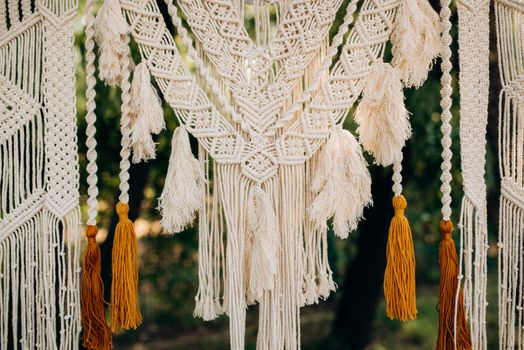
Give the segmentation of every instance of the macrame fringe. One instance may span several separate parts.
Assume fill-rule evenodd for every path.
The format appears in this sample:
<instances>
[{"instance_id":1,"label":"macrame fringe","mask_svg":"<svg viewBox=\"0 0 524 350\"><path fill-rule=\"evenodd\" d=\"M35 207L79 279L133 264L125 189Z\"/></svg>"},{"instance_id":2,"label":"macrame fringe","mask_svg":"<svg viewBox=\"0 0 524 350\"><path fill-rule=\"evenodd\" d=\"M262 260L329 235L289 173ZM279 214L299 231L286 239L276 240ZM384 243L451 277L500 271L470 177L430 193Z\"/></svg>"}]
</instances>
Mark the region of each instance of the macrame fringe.
<instances>
[{"instance_id":1,"label":"macrame fringe","mask_svg":"<svg viewBox=\"0 0 524 350\"><path fill-rule=\"evenodd\" d=\"M194 317L200 317L205 321L209 321L214 319L224 312L224 308L222 304L223 279L224 267L224 244L223 239L225 231L222 214L220 186L218 184L216 164L210 157L203 147L199 144L199 161L207 178L214 177L214 184L207 181L201 184L206 195L201 198L202 206L199 216L199 228L198 232L199 236L199 261L198 265L199 273L199 286L195 301Z\"/></svg>"},{"instance_id":2,"label":"macrame fringe","mask_svg":"<svg viewBox=\"0 0 524 350\"><path fill-rule=\"evenodd\" d=\"M458 274L459 268L457 255L455 245L451 236L453 225L450 220L441 220L440 227L442 238L439 247L439 261L440 277L439 300L438 304L439 312L439 325L437 342L436 347L437 350L451 349L466 350L472 349L472 345L466 318L462 290L458 282Z\"/></svg>"},{"instance_id":3,"label":"macrame fringe","mask_svg":"<svg viewBox=\"0 0 524 350\"><path fill-rule=\"evenodd\" d=\"M119 217L119 221L116 227L112 253L112 275L111 298L110 312L111 316L111 329L114 333L122 328L127 329L135 329L141 324L142 320L138 300L138 260L137 241L134 226L128 217L129 207L126 203L119 202L115 208Z\"/></svg>"},{"instance_id":4,"label":"macrame fringe","mask_svg":"<svg viewBox=\"0 0 524 350\"><path fill-rule=\"evenodd\" d=\"M152 134L157 134L165 128L165 123L160 99L155 89L151 83L151 79L149 70L146 62L141 62L136 66L131 87L131 111L132 116L131 129L131 147L133 151L132 163L137 163L155 158L155 144L152 138Z\"/></svg>"},{"instance_id":5,"label":"macrame fringe","mask_svg":"<svg viewBox=\"0 0 524 350\"><path fill-rule=\"evenodd\" d=\"M159 199L159 210L162 218L161 225L165 232L170 233L176 233L182 231L187 227L192 224L196 216L196 212L201 208L203 194L201 184L206 181L205 176L198 161L192 154L188 134L184 126L178 126L174 133L172 140L172 151L168 168L165 185L162 193Z\"/></svg>"},{"instance_id":6,"label":"macrame fringe","mask_svg":"<svg viewBox=\"0 0 524 350\"><path fill-rule=\"evenodd\" d=\"M129 35L130 31L126 21L123 15L119 0L105 0L96 17L95 24L95 40L99 47L99 75L100 79L110 86L118 86L122 83L123 69L121 64L121 60L124 55L129 55L129 48L125 37Z\"/></svg>"},{"instance_id":7,"label":"macrame fringe","mask_svg":"<svg viewBox=\"0 0 524 350\"><path fill-rule=\"evenodd\" d=\"M433 9L427 0L403 0L403 3L396 18L394 29L391 36L393 57L392 64L399 71L401 79L407 87L419 87L426 80L428 72L431 68L433 62L440 53L441 48L439 18L437 13Z\"/></svg>"},{"instance_id":8,"label":"macrame fringe","mask_svg":"<svg viewBox=\"0 0 524 350\"><path fill-rule=\"evenodd\" d=\"M249 299L260 301L264 291L268 291L273 290L276 276L279 244L279 229L277 219L269 196L260 186L254 185L250 191L247 217L249 230L252 236L252 245L250 263L249 292Z\"/></svg>"},{"instance_id":9,"label":"macrame fringe","mask_svg":"<svg viewBox=\"0 0 524 350\"><path fill-rule=\"evenodd\" d=\"M361 142L365 150L374 156L376 165L388 166L401 159L402 155L401 151L406 141L411 136L411 129L409 121L409 114L405 107L401 81L399 71L393 67L389 63L377 62L372 67L369 75L366 80L362 99L357 108L355 118L358 124L358 131Z\"/></svg>"},{"instance_id":10,"label":"macrame fringe","mask_svg":"<svg viewBox=\"0 0 524 350\"><path fill-rule=\"evenodd\" d=\"M390 224L386 256L387 258L387 264L384 279L384 291L386 303L386 314L391 319L398 319L402 321L412 320L416 319L417 310L416 304L415 262L414 248L410 225L404 214L407 203L404 196L398 195L393 198L393 206L395 210L395 215Z\"/></svg>"},{"instance_id":11,"label":"macrame fringe","mask_svg":"<svg viewBox=\"0 0 524 350\"><path fill-rule=\"evenodd\" d=\"M309 207L310 218L321 228L326 228L326 221L332 217L335 234L341 238L347 238L350 231L356 229L358 222L362 217L364 208L372 203L371 188L371 178L360 146L352 134L338 125L328 140L322 151L311 185L311 190L318 194Z\"/></svg>"},{"instance_id":12,"label":"macrame fringe","mask_svg":"<svg viewBox=\"0 0 524 350\"><path fill-rule=\"evenodd\" d=\"M97 227L92 225L88 225L86 232L88 244L84 252L82 271L81 292L81 301L83 332L83 347L92 350L104 350L111 349L112 341L111 333L105 316L103 285L101 277L101 261L100 250L96 242Z\"/></svg>"},{"instance_id":13,"label":"macrame fringe","mask_svg":"<svg viewBox=\"0 0 524 350\"><path fill-rule=\"evenodd\" d=\"M469 323L472 342L476 349L485 349L486 339L485 323L487 300L487 261L488 239L486 205L485 201L483 207L478 207L465 195L462 201L461 214L459 226L461 235L460 243L459 268L459 275L464 277L462 283L465 311Z\"/></svg>"}]
</instances>

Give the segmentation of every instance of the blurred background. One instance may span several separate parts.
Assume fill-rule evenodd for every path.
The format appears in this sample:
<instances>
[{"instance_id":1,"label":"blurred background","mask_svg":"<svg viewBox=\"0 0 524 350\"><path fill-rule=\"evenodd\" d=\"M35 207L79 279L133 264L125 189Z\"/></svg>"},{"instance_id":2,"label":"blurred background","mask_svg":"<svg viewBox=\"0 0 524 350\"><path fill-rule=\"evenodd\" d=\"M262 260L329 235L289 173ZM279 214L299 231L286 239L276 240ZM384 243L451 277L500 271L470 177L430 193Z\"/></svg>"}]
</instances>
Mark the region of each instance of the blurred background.
<instances>
[{"instance_id":1,"label":"blurred background","mask_svg":"<svg viewBox=\"0 0 524 350\"><path fill-rule=\"evenodd\" d=\"M440 67L437 61L425 84L418 89L405 89L406 105L411 114L413 134L404 151L403 173L404 194L408 201L407 216L411 223L417 262L417 293L418 319L410 322L390 321L385 314L385 306L382 288L388 227L392 214L391 169L369 165L372 176L374 206L365 211L365 219L346 241L329 235L329 256L338 290L326 301L302 309L302 349L370 349L434 349L437 333L438 255L440 208L440 165L441 161L439 89ZM157 201L162 189L169 159L171 137L177 123L173 111L164 104L167 127L157 138L157 159L131 167L130 216L134 220L139 241L140 267L140 301L144 324L136 330L124 332L114 337L114 349L229 349L228 319L223 317L209 323L193 317L194 299L197 289L198 242L197 227L173 236L161 234ZM100 225L99 241L102 253L103 275L106 291L110 290L111 250L115 225L117 220L114 209L118 195L120 136L119 128L120 92L97 82L97 128L100 201ZM494 29L492 24L490 67L491 74L486 177L488 192L488 208L490 243L488 263L489 271L487 320L489 349L497 349L497 285L496 281L498 196L497 135L497 102L500 88ZM85 88L84 53L85 1L81 1L75 41L78 63L77 80L81 183L81 193L86 194L85 171ZM460 165L460 142L458 136L459 96L458 92L457 15L453 6L453 75L454 79L453 136L453 221L458 222L462 192ZM246 328L246 349L255 349L257 326L257 307L249 307ZM341 22L348 1L344 1L330 35L335 33ZM138 49L133 45L132 52L135 62L140 62ZM355 127L349 114L345 127L354 131ZM254 32L253 18L248 18L245 25ZM459 231L454 230L455 243L459 242ZM431 0L432 6L439 11L438 1ZM159 5L166 15L164 2L160 0ZM196 152L196 141L191 139L193 147ZM179 45L182 55L187 51ZM172 28L171 22L166 18L168 27Z\"/></svg>"}]
</instances>

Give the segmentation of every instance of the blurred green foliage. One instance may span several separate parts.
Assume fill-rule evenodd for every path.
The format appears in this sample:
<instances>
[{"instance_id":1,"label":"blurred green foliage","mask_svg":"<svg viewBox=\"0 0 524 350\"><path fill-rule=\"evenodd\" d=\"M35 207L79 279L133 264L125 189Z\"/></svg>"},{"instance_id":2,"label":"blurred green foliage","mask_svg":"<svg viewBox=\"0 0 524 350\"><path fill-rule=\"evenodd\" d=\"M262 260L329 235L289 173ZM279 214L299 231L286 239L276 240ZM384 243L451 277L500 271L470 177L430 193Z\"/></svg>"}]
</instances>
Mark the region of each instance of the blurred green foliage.
<instances>
[{"instance_id":1,"label":"blurred green foliage","mask_svg":"<svg viewBox=\"0 0 524 350\"><path fill-rule=\"evenodd\" d=\"M160 234L156 199L161 192L170 154L171 135L176 125L176 119L171 109L164 105L167 129L157 137L157 158L149 162L144 169L147 173L137 226L147 234L140 239L140 294L144 323L139 329L118 335L115 339L115 349L228 349L227 317L206 323L192 316L197 285L198 242L196 229L190 229L174 237ZM418 320L405 323L390 321L385 317L383 301L377 308L374 337L367 349L434 349L438 314L436 308L438 289L438 252L440 209L440 164L441 160L439 100L440 78L439 65L437 61L425 84L418 89L405 89L406 105L411 114L413 134L407 145L403 164L404 194L408 201L407 214L411 223L417 259ZM120 97L118 90L98 82L96 86L98 158L100 198L100 228L110 228L118 193L118 183L120 139L119 124ZM332 322L336 312L338 295L326 302L305 308L302 317L302 343L304 349L329 348ZM75 45L78 55L77 85L81 181L81 193L86 194L85 173L85 82L83 32L86 17L82 14L77 27ZM458 89L455 68L453 84L453 196L454 222L458 222L462 192L461 183L458 130ZM343 274L359 247L352 242L359 233L355 232L349 240L343 241L331 237L330 258L337 282L341 283ZM489 192L495 190L496 172L495 140L489 139L487 176ZM490 306L488 310L490 339L496 336L496 283L489 283ZM256 308L249 310L247 325L247 349L254 349L256 333ZM453 66L457 68L456 28L454 26ZM494 279L495 258L489 257L490 278ZM342 20L345 1L332 32L332 36ZM353 118L347 118L346 127L354 130ZM140 61L137 49L133 47L134 62ZM490 227L491 241L495 240L494 227ZM246 25L252 30L253 21L246 21ZM343 286L351 289L359 286ZM494 342L488 348L495 348ZM84 4L81 0L81 12Z\"/></svg>"}]
</instances>

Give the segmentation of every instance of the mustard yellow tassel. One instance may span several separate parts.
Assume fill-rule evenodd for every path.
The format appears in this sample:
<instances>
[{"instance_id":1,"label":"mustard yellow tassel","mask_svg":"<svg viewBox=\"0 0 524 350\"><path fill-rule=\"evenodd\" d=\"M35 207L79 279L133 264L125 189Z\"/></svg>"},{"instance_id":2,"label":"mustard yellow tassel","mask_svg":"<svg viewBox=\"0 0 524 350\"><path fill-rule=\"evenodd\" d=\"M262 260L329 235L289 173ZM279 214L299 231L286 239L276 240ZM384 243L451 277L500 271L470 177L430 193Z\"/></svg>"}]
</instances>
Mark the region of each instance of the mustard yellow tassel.
<instances>
[{"instance_id":1,"label":"mustard yellow tassel","mask_svg":"<svg viewBox=\"0 0 524 350\"><path fill-rule=\"evenodd\" d=\"M436 349L441 350L455 349L460 350L468 350L472 349L472 344L466 319L464 306L462 289L460 287L458 301L456 301L456 296L458 285L458 260L455 246L451 234L453 226L452 222L448 220L441 220L440 227L442 238L439 247L439 261L440 277L439 300L438 304L439 314L439 325ZM455 316L455 307L457 311Z\"/></svg>"},{"instance_id":2,"label":"mustard yellow tassel","mask_svg":"<svg viewBox=\"0 0 524 350\"><path fill-rule=\"evenodd\" d=\"M393 197L393 205L395 210L395 214L390 225L386 256L387 256L387 264L384 279L384 292L386 303L386 314L391 319L398 319L402 321L412 320L416 318L417 311L416 306L415 261L414 248L410 226L408 221L404 214L407 203L403 195Z\"/></svg>"},{"instance_id":3,"label":"mustard yellow tassel","mask_svg":"<svg viewBox=\"0 0 524 350\"><path fill-rule=\"evenodd\" d=\"M81 304L83 331L83 347L92 350L99 349L104 350L111 349L112 340L110 331L105 316L103 293L103 285L101 277L101 257L100 250L95 239L98 230L96 226L90 225L87 226L86 235L88 240L88 244L84 252L83 261L81 289Z\"/></svg>"},{"instance_id":4,"label":"mustard yellow tassel","mask_svg":"<svg viewBox=\"0 0 524 350\"><path fill-rule=\"evenodd\" d=\"M113 332L117 331L121 328L128 329L132 328L135 329L141 324L142 320L138 302L138 264L136 235L133 223L129 220L128 216L129 208L127 204L119 202L116 207L117 213L119 217L119 221L116 227L113 247L112 252L112 277L111 300L110 312L111 314L111 329Z\"/></svg>"}]
</instances>

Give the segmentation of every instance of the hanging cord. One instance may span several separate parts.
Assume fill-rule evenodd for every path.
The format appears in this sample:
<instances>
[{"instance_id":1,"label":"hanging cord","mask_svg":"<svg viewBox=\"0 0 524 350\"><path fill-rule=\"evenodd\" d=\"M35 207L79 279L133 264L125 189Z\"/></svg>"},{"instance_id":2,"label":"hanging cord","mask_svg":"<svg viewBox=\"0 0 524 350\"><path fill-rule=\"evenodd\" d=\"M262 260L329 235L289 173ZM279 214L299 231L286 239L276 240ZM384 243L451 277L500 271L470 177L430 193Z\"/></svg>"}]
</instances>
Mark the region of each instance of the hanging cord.
<instances>
[{"instance_id":1,"label":"hanging cord","mask_svg":"<svg viewBox=\"0 0 524 350\"><path fill-rule=\"evenodd\" d=\"M436 349L471 349L472 345L464 309L463 296L459 281L458 257L452 237L453 224L450 219L451 215L451 160L452 156L451 145L451 130L452 83L451 72L452 67L451 60L451 21L450 0L441 0L441 7L440 16L442 49L441 56L442 61L441 66L442 71L441 84L441 104L442 112L441 116L442 148L442 173L441 177L442 207L442 219L440 223L440 228L442 237L439 247L439 262L440 276L439 299L438 305L439 309L439 328Z\"/></svg>"},{"instance_id":2,"label":"hanging cord","mask_svg":"<svg viewBox=\"0 0 524 350\"><path fill-rule=\"evenodd\" d=\"M88 201L88 215L86 235L88 240L88 244L85 250L83 260L81 292L82 322L84 331L83 340L83 347L90 349L110 349L112 343L111 334L105 316L105 307L103 287L101 276L101 257L100 250L96 242L97 227L96 220L98 206L97 167L96 162L97 156L96 147L97 143L95 138L96 130L95 97L96 93L95 88L96 82L94 60L95 62L94 43L94 29L93 0L86 0L86 12L87 16L85 33L86 61L86 118L87 128L86 126L87 165Z\"/></svg>"},{"instance_id":3,"label":"hanging cord","mask_svg":"<svg viewBox=\"0 0 524 350\"><path fill-rule=\"evenodd\" d=\"M120 328L129 329L135 329L140 325L142 320L138 302L138 249L135 231L133 223L128 216L129 208L128 203L130 156L131 132L130 125L131 121L130 66L130 53L121 56L122 78L121 132L120 171L119 176L120 182L119 187L120 191L119 202L115 208L120 219L115 230L115 235L112 253L112 274L111 305L110 309L111 317L111 330L116 333ZM129 34L122 37L129 50Z\"/></svg>"}]
</instances>

